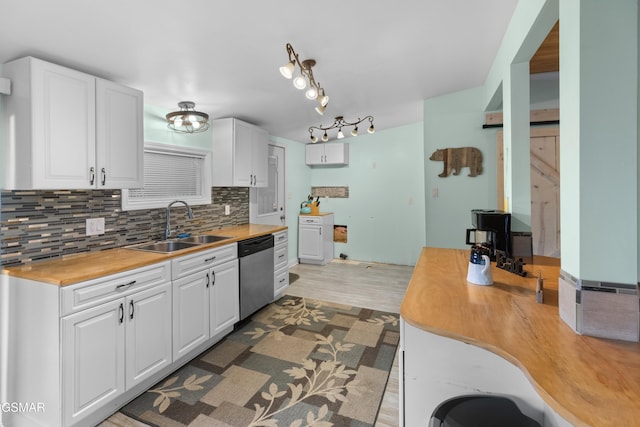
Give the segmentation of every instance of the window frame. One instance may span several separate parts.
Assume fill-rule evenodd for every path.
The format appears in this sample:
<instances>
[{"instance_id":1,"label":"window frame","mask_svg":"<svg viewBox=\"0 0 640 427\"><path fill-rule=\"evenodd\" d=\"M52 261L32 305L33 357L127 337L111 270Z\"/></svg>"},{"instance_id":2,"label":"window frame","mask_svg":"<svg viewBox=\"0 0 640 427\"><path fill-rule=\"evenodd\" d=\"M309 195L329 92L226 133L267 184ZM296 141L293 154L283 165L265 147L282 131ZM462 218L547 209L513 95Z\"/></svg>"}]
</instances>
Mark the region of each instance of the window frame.
<instances>
[{"instance_id":1,"label":"window frame","mask_svg":"<svg viewBox=\"0 0 640 427\"><path fill-rule=\"evenodd\" d=\"M200 194L195 196L191 195L174 195L163 198L144 199L131 197L129 189L121 189L121 207L123 211L159 208L164 208L170 203L175 200L182 200L193 206L211 204L211 151L159 143L144 142L144 154L153 153L172 156L189 157L199 159L203 162L200 173L201 184Z\"/></svg>"}]
</instances>

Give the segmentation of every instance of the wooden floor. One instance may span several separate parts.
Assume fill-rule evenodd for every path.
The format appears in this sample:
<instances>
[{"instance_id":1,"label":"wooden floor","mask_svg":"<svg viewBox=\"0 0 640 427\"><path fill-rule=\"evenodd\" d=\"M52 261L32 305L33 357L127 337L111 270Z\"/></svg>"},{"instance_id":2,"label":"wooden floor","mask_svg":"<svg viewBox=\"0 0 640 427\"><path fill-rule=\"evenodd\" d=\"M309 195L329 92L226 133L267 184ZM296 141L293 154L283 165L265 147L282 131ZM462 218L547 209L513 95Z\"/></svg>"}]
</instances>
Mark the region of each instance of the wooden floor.
<instances>
[{"instance_id":1,"label":"wooden floor","mask_svg":"<svg viewBox=\"0 0 640 427\"><path fill-rule=\"evenodd\" d=\"M289 272L299 276L289 287L286 293L290 295L354 305L360 307L398 313L414 267L374 263L336 260L324 266L301 264L291 268ZM384 396L375 427L399 427L399 386L398 359L397 353ZM143 427L147 426L117 412L98 427Z\"/></svg>"}]
</instances>

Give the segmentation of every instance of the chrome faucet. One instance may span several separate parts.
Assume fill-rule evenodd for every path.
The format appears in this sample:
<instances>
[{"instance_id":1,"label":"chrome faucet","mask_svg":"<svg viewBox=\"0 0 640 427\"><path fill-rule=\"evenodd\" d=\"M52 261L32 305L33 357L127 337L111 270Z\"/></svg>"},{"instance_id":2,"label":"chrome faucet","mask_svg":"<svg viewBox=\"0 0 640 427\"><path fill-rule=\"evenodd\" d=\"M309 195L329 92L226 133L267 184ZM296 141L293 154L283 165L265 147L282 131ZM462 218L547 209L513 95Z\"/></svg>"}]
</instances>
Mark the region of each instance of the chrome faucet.
<instances>
[{"instance_id":1,"label":"chrome faucet","mask_svg":"<svg viewBox=\"0 0 640 427\"><path fill-rule=\"evenodd\" d=\"M184 201L179 200L175 200L168 205L166 209L166 222L165 235L165 239L169 239L171 233L170 220L170 210L171 206L177 203L182 203L187 209L187 214L189 219L193 219L193 215L191 207Z\"/></svg>"}]
</instances>

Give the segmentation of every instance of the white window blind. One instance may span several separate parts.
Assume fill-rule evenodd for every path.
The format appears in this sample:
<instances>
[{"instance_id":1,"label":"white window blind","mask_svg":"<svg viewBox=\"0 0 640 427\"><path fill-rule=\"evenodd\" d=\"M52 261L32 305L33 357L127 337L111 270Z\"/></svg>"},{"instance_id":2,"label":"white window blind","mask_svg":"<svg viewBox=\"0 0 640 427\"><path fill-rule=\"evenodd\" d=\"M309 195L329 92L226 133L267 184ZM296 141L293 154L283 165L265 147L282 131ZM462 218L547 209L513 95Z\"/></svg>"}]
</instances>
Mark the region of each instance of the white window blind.
<instances>
[{"instance_id":1,"label":"white window blind","mask_svg":"<svg viewBox=\"0 0 640 427\"><path fill-rule=\"evenodd\" d=\"M146 143L144 155L144 187L137 189L122 190L122 210L130 210L166 207L172 200L183 200L191 205L206 204L211 203L209 152L159 144Z\"/></svg>"}]
</instances>

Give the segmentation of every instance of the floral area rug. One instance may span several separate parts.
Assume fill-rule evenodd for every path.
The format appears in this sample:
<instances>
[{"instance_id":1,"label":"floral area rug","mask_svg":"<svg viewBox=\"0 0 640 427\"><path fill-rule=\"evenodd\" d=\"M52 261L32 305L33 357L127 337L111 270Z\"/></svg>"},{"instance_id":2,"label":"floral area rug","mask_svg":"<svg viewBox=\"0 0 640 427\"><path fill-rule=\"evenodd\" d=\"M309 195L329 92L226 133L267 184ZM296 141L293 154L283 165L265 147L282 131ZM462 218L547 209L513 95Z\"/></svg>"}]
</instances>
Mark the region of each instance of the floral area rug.
<instances>
[{"instance_id":1,"label":"floral area rug","mask_svg":"<svg viewBox=\"0 0 640 427\"><path fill-rule=\"evenodd\" d=\"M341 426L362 427L374 425L399 341L399 315L297 297L285 296L254 315L249 322L163 380L120 410L123 414L153 426L168 427L235 426L290 426Z\"/></svg>"}]
</instances>

